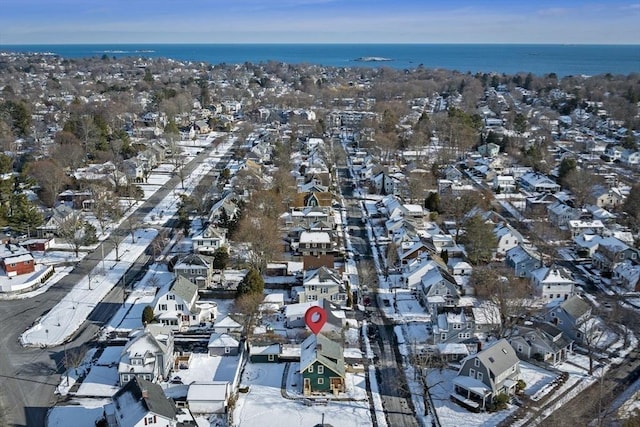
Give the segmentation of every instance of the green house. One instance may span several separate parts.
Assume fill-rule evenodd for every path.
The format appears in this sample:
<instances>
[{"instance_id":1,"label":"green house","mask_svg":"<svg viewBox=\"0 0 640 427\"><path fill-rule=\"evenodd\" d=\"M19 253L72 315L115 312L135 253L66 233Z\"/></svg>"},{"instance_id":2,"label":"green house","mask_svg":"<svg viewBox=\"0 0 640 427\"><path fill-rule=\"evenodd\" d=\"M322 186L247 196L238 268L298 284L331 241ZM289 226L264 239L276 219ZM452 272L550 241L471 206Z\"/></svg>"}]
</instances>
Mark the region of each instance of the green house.
<instances>
[{"instance_id":1,"label":"green house","mask_svg":"<svg viewBox=\"0 0 640 427\"><path fill-rule=\"evenodd\" d=\"M281 351L281 347L278 343L264 346L254 345L249 344L249 359L251 363L279 363L279 359Z\"/></svg>"},{"instance_id":2,"label":"green house","mask_svg":"<svg viewBox=\"0 0 640 427\"><path fill-rule=\"evenodd\" d=\"M301 345L300 370L303 380L303 395L310 395L316 393L325 393L329 392L335 394L345 391L345 370L344 353L342 345L329 339L323 335L311 335L305 339Z\"/></svg>"}]
</instances>

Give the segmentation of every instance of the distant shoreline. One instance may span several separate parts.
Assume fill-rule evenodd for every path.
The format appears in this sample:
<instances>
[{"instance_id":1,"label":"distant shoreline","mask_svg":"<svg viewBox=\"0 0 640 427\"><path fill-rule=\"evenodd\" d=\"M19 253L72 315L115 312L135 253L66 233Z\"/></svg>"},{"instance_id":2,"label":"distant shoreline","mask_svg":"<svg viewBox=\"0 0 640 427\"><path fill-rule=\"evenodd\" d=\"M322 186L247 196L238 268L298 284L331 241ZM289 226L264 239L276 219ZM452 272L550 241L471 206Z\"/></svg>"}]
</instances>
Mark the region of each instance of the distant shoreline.
<instances>
[{"instance_id":1,"label":"distant shoreline","mask_svg":"<svg viewBox=\"0 0 640 427\"><path fill-rule=\"evenodd\" d=\"M417 67L429 69L443 69L465 73L490 73L507 74L530 73L540 76L551 74L561 77L572 75L594 76L607 73L626 75L640 72L640 45L571 45L549 44L267 44L159 44L143 43L137 44L115 43L111 44L66 44L14 45L0 44L0 52L43 53L54 54L66 59L98 57L105 55L109 57L164 58L180 61L195 61L213 64L233 64L279 62L290 64L307 64L334 67L387 67L397 69L412 69Z\"/></svg>"}]
</instances>

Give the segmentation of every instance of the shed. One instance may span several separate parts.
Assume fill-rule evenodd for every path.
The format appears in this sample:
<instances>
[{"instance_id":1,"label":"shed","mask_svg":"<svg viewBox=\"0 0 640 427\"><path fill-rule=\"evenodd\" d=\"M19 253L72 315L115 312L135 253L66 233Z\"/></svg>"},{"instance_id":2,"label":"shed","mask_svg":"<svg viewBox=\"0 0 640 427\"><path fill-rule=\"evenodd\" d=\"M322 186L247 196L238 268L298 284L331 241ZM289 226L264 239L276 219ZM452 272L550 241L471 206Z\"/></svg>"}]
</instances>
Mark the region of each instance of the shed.
<instances>
[{"instance_id":1,"label":"shed","mask_svg":"<svg viewBox=\"0 0 640 427\"><path fill-rule=\"evenodd\" d=\"M226 413L228 402L231 392L230 383L225 381L212 381L210 382L195 382L189 385L187 396L187 403L192 414L222 414Z\"/></svg>"}]
</instances>

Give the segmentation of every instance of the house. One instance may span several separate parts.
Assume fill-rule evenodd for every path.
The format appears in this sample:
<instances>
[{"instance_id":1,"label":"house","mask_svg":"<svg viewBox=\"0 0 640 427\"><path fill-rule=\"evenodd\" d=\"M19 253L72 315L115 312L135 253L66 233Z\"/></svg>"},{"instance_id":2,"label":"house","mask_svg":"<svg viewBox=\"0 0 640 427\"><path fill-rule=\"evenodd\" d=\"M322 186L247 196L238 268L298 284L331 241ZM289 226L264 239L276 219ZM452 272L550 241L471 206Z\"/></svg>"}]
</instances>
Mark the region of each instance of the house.
<instances>
[{"instance_id":1,"label":"house","mask_svg":"<svg viewBox=\"0 0 640 427\"><path fill-rule=\"evenodd\" d=\"M213 333L233 333L240 334L243 328L241 324L237 322L227 315L226 317L216 321L213 326Z\"/></svg>"},{"instance_id":2,"label":"house","mask_svg":"<svg viewBox=\"0 0 640 427\"><path fill-rule=\"evenodd\" d=\"M522 189L528 192L545 193L555 193L561 190L561 186L547 176L537 172L527 172L519 178L519 184Z\"/></svg>"},{"instance_id":3,"label":"house","mask_svg":"<svg viewBox=\"0 0 640 427\"><path fill-rule=\"evenodd\" d=\"M497 396L501 394L513 395L516 390L516 386L520 376L519 360L514 350L506 339L501 339L486 349L464 359L457 377L453 379L454 391L451 395L452 400L471 410L480 411L486 410Z\"/></svg>"},{"instance_id":4,"label":"house","mask_svg":"<svg viewBox=\"0 0 640 427\"><path fill-rule=\"evenodd\" d=\"M447 271L434 262L431 263L432 268L426 271L417 287L417 295L420 302L434 316L442 307L457 307L460 297L460 293L457 288L455 280Z\"/></svg>"},{"instance_id":5,"label":"house","mask_svg":"<svg viewBox=\"0 0 640 427\"><path fill-rule=\"evenodd\" d=\"M573 238L574 247L577 256L583 258L591 258L595 253L597 249L602 238L601 236L593 234L581 234Z\"/></svg>"},{"instance_id":6,"label":"house","mask_svg":"<svg viewBox=\"0 0 640 427\"><path fill-rule=\"evenodd\" d=\"M302 231L299 238L298 252L302 255L305 269L314 268L318 268L324 266L332 269L334 265L334 257L337 252L337 243L334 241L333 234L327 231Z\"/></svg>"},{"instance_id":7,"label":"house","mask_svg":"<svg viewBox=\"0 0 640 427\"><path fill-rule=\"evenodd\" d=\"M341 344L330 340L321 334L316 335L312 334L303 341L301 345L300 366L300 371L303 381L303 394L308 395L327 392L337 394L345 391L345 366L343 350Z\"/></svg>"},{"instance_id":8,"label":"house","mask_svg":"<svg viewBox=\"0 0 640 427\"><path fill-rule=\"evenodd\" d=\"M87 190L73 190L69 189L60 193L57 197L58 201L75 209L80 209L85 210L90 208L93 204L93 198L94 196L92 192Z\"/></svg>"},{"instance_id":9,"label":"house","mask_svg":"<svg viewBox=\"0 0 640 427\"><path fill-rule=\"evenodd\" d=\"M540 267L541 265L541 257L536 248L521 244L506 251L505 256L505 262L507 266L514 270L514 274L518 277L525 278L530 278L531 272Z\"/></svg>"},{"instance_id":10,"label":"house","mask_svg":"<svg viewBox=\"0 0 640 427\"><path fill-rule=\"evenodd\" d=\"M462 180L463 176L462 172L455 167L456 166L449 165L444 169L443 174L444 179L454 182L458 182Z\"/></svg>"},{"instance_id":11,"label":"house","mask_svg":"<svg viewBox=\"0 0 640 427\"><path fill-rule=\"evenodd\" d=\"M621 205L624 201L625 197L618 188L615 187L609 188L602 185L594 186L590 194L590 202L600 208L604 208L609 209L615 208Z\"/></svg>"},{"instance_id":12,"label":"house","mask_svg":"<svg viewBox=\"0 0 640 427\"><path fill-rule=\"evenodd\" d=\"M193 250L195 253L209 255L214 255L215 251L226 244L226 235L227 229L219 227L213 224L211 224L203 230L200 234L192 237Z\"/></svg>"},{"instance_id":13,"label":"house","mask_svg":"<svg viewBox=\"0 0 640 427\"><path fill-rule=\"evenodd\" d=\"M506 222L501 222L494 227L493 232L496 237L497 241L496 256L504 257L507 251L521 244L524 240L521 234Z\"/></svg>"},{"instance_id":14,"label":"house","mask_svg":"<svg viewBox=\"0 0 640 427\"><path fill-rule=\"evenodd\" d=\"M240 346L240 342L236 339L230 335L226 333L213 333L209 340L208 346L208 350L209 356L234 356L238 355Z\"/></svg>"},{"instance_id":15,"label":"house","mask_svg":"<svg viewBox=\"0 0 640 427\"><path fill-rule=\"evenodd\" d=\"M215 319L216 311L216 307L208 305L197 306L198 298L198 287L187 279L181 276L177 276L168 290L163 294L159 295L154 307L154 313L155 317L161 324L174 330L182 330L192 327L200 326L200 323L211 322Z\"/></svg>"},{"instance_id":16,"label":"house","mask_svg":"<svg viewBox=\"0 0 640 427\"><path fill-rule=\"evenodd\" d=\"M567 226L570 220L577 220L580 216L580 210L572 207L560 201L556 201L548 206L547 207L548 220L553 224L558 227L563 227Z\"/></svg>"},{"instance_id":17,"label":"house","mask_svg":"<svg viewBox=\"0 0 640 427\"><path fill-rule=\"evenodd\" d=\"M566 360L568 354L572 351L573 341L565 337L560 329L549 323L536 323L531 325L517 326L515 327L509 340L511 345L520 359L534 359L555 365Z\"/></svg>"},{"instance_id":18,"label":"house","mask_svg":"<svg viewBox=\"0 0 640 427\"><path fill-rule=\"evenodd\" d=\"M173 353L174 349L173 334L171 330L157 325L148 325L145 329L136 333L125 346L121 354L118 366L118 372L120 384L123 385L135 378L153 382L165 380L168 376L174 359Z\"/></svg>"},{"instance_id":19,"label":"house","mask_svg":"<svg viewBox=\"0 0 640 427\"><path fill-rule=\"evenodd\" d=\"M578 236L582 234L588 234L592 235L596 234L598 235L602 235L605 229L604 224L599 220L569 220L568 223L569 229L571 233L571 238L574 239Z\"/></svg>"},{"instance_id":20,"label":"house","mask_svg":"<svg viewBox=\"0 0 640 427\"><path fill-rule=\"evenodd\" d=\"M631 247L615 237L606 237L601 239L600 240L598 246L592 258L593 266L598 269L605 272L612 272L617 264L628 260L634 263L638 263L640 256L640 252L638 249Z\"/></svg>"},{"instance_id":21,"label":"house","mask_svg":"<svg viewBox=\"0 0 640 427\"><path fill-rule=\"evenodd\" d=\"M636 165L640 164L640 151L633 150L629 149L624 149L626 150L623 150L620 157L620 161L625 164L628 165Z\"/></svg>"},{"instance_id":22,"label":"house","mask_svg":"<svg viewBox=\"0 0 640 427\"><path fill-rule=\"evenodd\" d=\"M174 273L178 276L182 277L197 285L198 289L203 289L212 285L213 279L213 264L211 260L202 255L196 254L190 254L181 258L173 267Z\"/></svg>"},{"instance_id":23,"label":"house","mask_svg":"<svg viewBox=\"0 0 640 427\"><path fill-rule=\"evenodd\" d=\"M189 410L192 414L199 415L224 414L227 410L229 400L232 394L231 385L228 381L197 381L192 383L188 386L187 397L187 402Z\"/></svg>"},{"instance_id":24,"label":"house","mask_svg":"<svg viewBox=\"0 0 640 427\"><path fill-rule=\"evenodd\" d=\"M263 345L259 345L249 344L249 359L251 363L279 363L282 350L281 344L275 343L277 344Z\"/></svg>"},{"instance_id":25,"label":"house","mask_svg":"<svg viewBox=\"0 0 640 427\"><path fill-rule=\"evenodd\" d=\"M52 209L49 215L45 220L44 224L36 228L37 238L52 238L56 236L59 229L65 225L68 222L76 219L75 211L70 207L64 204L60 204Z\"/></svg>"},{"instance_id":26,"label":"house","mask_svg":"<svg viewBox=\"0 0 640 427\"><path fill-rule=\"evenodd\" d=\"M492 188L496 191L502 193L511 193L515 192L517 187L515 178L511 175L506 175L496 174L493 179L493 183Z\"/></svg>"},{"instance_id":27,"label":"house","mask_svg":"<svg viewBox=\"0 0 640 427\"><path fill-rule=\"evenodd\" d=\"M632 292L640 292L640 265L633 264L629 261L625 261L614 266L612 277L620 286Z\"/></svg>"},{"instance_id":28,"label":"house","mask_svg":"<svg viewBox=\"0 0 640 427\"><path fill-rule=\"evenodd\" d=\"M342 306L346 305L347 299L346 287L338 273L323 266L317 269L304 271L303 284L304 291L298 295L299 302L303 302L320 301L326 299Z\"/></svg>"},{"instance_id":29,"label":"house","mask_svg":"<svg viewBox=\"0 0 640 427\"><path fill-rule=\"evenodd\" d=\"M555 325L570 339L580 343L584 340L584 330L583 326L587 320L591 317L592 310L590 304L577 295L575 295L560 303L552 305L545 314L545 320Z\"/></svg>"},{"instance_id":30,"label":"house","mask_svg":"<svg viewBox=\"0 0 640 427\"><path fill-rule=\"evenodd\" d=\"M140 427L144 426L177 427L178 410L172 400L167 398L160 386L140 378L134 377L129 381L117 392L113 395L111 403L105 405L104 412L107 427Z\"/></svg>"},{"instance_id":31,"label":"house","mask_svg":"<svg viewBox=\"0 0 640 427\"><path fill-rule=\"evenodd\" d=\"M494 143L489 143L481 145L480 145L477 150L480 154L486 157L495 157L499 154L500 150L500 146Z\"/></svg>"},{"instance_id":32,"label":"house","mask_svg":"<svg viewBox=\"0 0 640 427\"><path fill-rule=\"evenodd\" d=\"M26 249L20 246L14 245L10 243L0 245L0 265L8 278L26 274L33 273L35 270L35 261L32 254Z\"/></svg>"},{"instance_id":33,"label":"house","mask_svg":"<svg viewBox=\"0 0 640 427\"><path fill-rule=\"evenodd\" d=\"M550 267L542 267L531 272L531 277L532 285L534 289L534 294L538 297L546 301L559 300L566 300L574 294L576 283L572 278L569 272L564 268L557 265L553 265Z\"/></svg>"},{"instance_id":34,"label":"house","mask_svg":"<svg viewBox=\"0 0 640 427\"><path fill-rule=\"evenodd\" d=\"M458 343L470 340L473 336L475 329L475 325L473 317L473 313L471 309L467 307L447 308L440 313L434 316L435 321L432 327L433 339L433 343Z\"/></svg>"}]
</instances>

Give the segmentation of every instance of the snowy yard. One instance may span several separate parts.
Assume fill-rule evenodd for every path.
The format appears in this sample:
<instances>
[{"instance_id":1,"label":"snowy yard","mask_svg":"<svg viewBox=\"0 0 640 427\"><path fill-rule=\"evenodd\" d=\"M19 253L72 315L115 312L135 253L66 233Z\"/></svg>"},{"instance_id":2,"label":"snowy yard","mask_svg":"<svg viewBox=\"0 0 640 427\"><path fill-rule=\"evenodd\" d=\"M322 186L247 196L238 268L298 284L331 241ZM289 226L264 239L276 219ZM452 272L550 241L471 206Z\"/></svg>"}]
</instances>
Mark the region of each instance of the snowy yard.
<instances>
[{"instance_id":1,"label":"snowy yard","mask_svg":"<svg viewBox=\"0 0 640 427\"><path fill-rule=\"evenodd\" d=\"M305 405L306 399L292 400L283 398L281 392L281 385L285 364L253 364L249 363L246 366L242 381L243 384L250 385L250 392L246 394L240 394L233 415L234 424L240 426L288 427L311 426L324 422L338 427L367 426L372 424L368 403L352 401L329 401L326 405Z\"/></svg>"}]
</instances>

